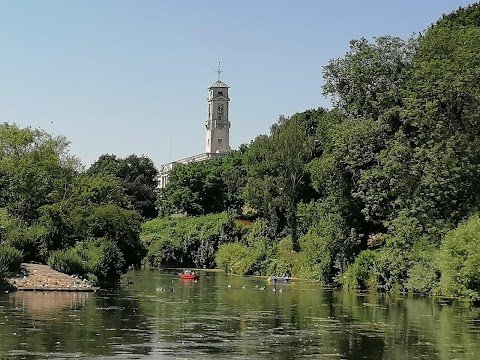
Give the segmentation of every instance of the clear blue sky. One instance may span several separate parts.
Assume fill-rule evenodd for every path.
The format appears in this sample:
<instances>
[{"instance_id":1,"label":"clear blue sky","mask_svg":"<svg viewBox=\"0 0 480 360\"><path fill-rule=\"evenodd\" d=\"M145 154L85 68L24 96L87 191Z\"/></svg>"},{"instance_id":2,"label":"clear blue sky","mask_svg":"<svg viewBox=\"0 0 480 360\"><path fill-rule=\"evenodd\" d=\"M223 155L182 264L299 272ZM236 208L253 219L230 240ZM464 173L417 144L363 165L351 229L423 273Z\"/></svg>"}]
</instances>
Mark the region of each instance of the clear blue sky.
<instances>
[{"instance_id":1,"label":"clear blue sky","mask_svg":"<svg viewBox=\"0 0 480 360\"><path fill-rule=\"evenodd\" d=\"M280 114L288 115L311 108L331 106L322 95L322 68L330 59L344 56L351 39L389 35L405 38L425 29L442 15L473 2L457 0L428 1L344 0L331 1L315 0L222 0L88 0L76 1L54 0L0 0L0 121L43 129L51 133L64 135L71 143L70 152L79 157L87 167L102 154L108 153L123 157L132 153L148 155L158 166L169 160L169 138L172 142L172 160L204 152L207 89L216 79L215 71L218 61L222 61L222 80L231 86L230 95L231 145L234 149L243 143L248 143L259 134L267 133Z\"/></svg>"}]
</instances>

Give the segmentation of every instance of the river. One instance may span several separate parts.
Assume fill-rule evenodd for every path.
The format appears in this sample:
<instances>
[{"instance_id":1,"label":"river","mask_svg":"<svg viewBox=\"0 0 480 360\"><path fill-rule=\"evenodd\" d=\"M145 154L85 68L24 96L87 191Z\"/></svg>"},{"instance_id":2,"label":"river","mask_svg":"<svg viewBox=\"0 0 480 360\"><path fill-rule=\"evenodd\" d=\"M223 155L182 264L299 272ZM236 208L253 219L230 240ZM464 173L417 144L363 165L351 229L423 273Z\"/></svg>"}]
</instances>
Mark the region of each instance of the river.
<instances>
[{"instance_id":1,"label":"river","mask_svg":"<svg viewBox=\"0 0 480 360\"><path fill-rule=\"evenodd\" d=\"M72 358L125 359L402 359L480 359L480 311L463 302L444 303L437 299L398 295L368 294L323 289L319 284L303 281L292 281L287 284L277 283L276 289L263 278L230 276L217 272L201 272L201 278L196 282L178 279L177 270L140 270L126 274L119 289L94 293L22 292L0 294L0 359L59 359Z\"/></svg>"}]
</instances>

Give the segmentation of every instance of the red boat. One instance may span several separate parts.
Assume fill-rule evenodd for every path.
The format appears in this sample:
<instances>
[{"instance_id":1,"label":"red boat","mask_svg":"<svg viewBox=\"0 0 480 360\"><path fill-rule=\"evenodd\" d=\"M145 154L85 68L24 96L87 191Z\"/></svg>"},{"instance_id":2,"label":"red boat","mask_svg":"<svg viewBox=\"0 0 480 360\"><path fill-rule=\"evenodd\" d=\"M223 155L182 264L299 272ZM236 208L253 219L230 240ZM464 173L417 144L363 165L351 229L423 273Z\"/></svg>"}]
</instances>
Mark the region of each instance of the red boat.
<instances>
[{"instance_id":1,"label":"red boat","mask_svg":"<svg viewBox=\"0 0 480 360\"><path fill-rule=\"evenodd\" d=\"M199 278L201 276L195 273L181 273L179 278L191 280L195 280Z\"/></svg>"}]
</instances>

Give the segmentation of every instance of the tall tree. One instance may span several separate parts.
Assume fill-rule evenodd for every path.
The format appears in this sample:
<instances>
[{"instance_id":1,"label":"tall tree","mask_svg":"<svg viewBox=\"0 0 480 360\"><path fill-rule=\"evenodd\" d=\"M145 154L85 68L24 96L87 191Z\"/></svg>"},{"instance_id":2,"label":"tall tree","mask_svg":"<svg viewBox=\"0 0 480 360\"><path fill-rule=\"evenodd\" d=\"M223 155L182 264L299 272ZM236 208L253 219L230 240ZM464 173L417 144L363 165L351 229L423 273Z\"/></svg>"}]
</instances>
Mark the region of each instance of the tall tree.
<instances>
[{"instance_id":1,"label":"tall tree","mask_svg":"<svg viewBox=\"0 0 480 360\"><path fill-rule=\"evenodd\" d=\"M158 171L152 160L145 156L130 155L123 159L115 157L115 155L103 154L86 172L91 175L109 175L118 178L133 207L145 218L149 219L154 218L159 214L155 206Z\"/></svg>"},{"instance_id":2,"label":"tall tree","mask_svg":"<svg viewBox=\"0 0 480 360\"><path fill-rule=\"evenodd\" d=\"M0 125L0 185L0 207L5 207L12 215L20 217L28 222L32 222L39 217L38 209L42 206L62 199L80 167L78 160L70 156L67 149L69 143L61 136L55 137L41 130L26 128L22 129L14 125L5 123Z\"/></svg>"},{"instance_id":3,"label":"tall tree","mask_svg":"<svg viewBox=\"0 0 480 360\"><path fill-rule=\"evenodd\" d=\"M386 116L386 111L402 105L402 95L401 91L407 78L410 67L417 48L417 39L413 38L405 41L397 37L384 36L375 38L374 44L363 38L350 41L350 50L344 57L331 60L324 68L324 77L323 94L332 97L335 107L348 117L370 117L376 119L381 115Z\"/></svg>"},{"instance_id":4,"label":"tall tree","mask_svg":"<svg viewBox=\"0 0 480 360\"><path fill-rule=\"evenodd\" d=\"M281 230L286 225L294 240L297 238L297 221L296 214L297 204L306 194L308 186L308 177L305 166L312 158L315 148L315 142L312 134L315 123L314 119L324 112L323 108L313 111L296 114L289 118L281 116L277 123L273 125L269 136L259 137L251 145L246 155L246 163L248 171L248 176L244 192L244 200L259 211L261 215L265 216L278 225L276 229ZM281 223L284 218L285 224Z\"/></svg>"}]
</instances>

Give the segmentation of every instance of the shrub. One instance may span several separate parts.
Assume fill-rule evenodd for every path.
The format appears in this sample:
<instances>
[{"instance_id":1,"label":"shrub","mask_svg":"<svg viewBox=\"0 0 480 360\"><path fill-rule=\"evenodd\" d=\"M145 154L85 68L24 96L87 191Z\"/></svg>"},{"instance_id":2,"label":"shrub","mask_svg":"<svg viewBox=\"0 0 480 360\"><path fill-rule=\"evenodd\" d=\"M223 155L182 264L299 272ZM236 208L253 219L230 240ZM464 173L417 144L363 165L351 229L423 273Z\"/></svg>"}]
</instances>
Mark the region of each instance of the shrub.
<instances>
[{"instance_id":1,"label":"shrub","mask_svg":"<svg viewBox=\"0 0 480 360\"><path fill-rule=\"evenodd\" d=\"M248 247L237 242L235 243L221 245L219 249L216 258L216 262L218 267L228 273L233 273L241 275L247 274L251 266L251 261L249 258L249 251Z\"/></svg>"},{"instance_id":2,"label":"shrub","mask_svg":"<svg viewBox=\"0 0 480 360\"><path fill-rule=\"evenodd\" d=\"M53 269L60 272L71 275L74 274L78 274L83 275L87 272L85 263L73 248L67 250L59 250L52 252L47 261L48 265Z\"/></svg>"},{"instance_id":3,"label":"shrub","mask_svg":"<svg viewBox=\"0 0 480 360\"><path fill-rule=\"evenodd\" d=\"M47 230L41 225L32 225L28 226L25 222L18 218L9 215L7 211L2 208L0 211L0 235L3 239L4 242L12 246L21 252L23 256L23 261L27 262L34 261L38 261L47 260L41 255L44 255L46 248L43 244L44 238Z\"/></svg>"},{"instance_id":4,"label":"shrub","mask_svg":"<svg viewBox=\"0 0 480 360\"><path fill-rule=\"evenodd\" d=\"M165 218L152 220L147 222L142 225L142 229L141 238L143 243L148 249L146 260L149 265L154 266L176 266L180 265L187 266L194 265L198 267L216 267L215 258L218 247L222 244L232 242L241 237L242 232L245 231L234 222L232 217L224 213L197 217L190 217L178 219Z\"/></svg>"},{"instance_id":5,"label":"shrub","mask_svg":"<svg viewBox=\"0 0 480 360\"><path fill-rule=\"evenodd\" d=\"M1 244L0 247L0 279L4 277L8 272L13 271L19 269L22 261L22 254L20 251L9 245Z\"/></svg>"},{"instance_id":6,"label":"shrub","mask_svg":"<svg viewBox=\"0 0 480 360\"><path fill-rule=\"evenodd\" d=\"M375 252L371 250L365 250L360 253L353 264L349 266L341 278L341 282L343 286L350 288L358 289L365 289L371 287L375 283L374 276L375 278L374 272L376 256Z\"/></svg>"},{"instance_id":7,"label":"shrub","mask_svg":"<svg viewBox=\"0 0 480 360\"><path fill-rule=\"evenodd\" d=\"M306 272L310 278L318 280L328 284L332 281L334 274L334 245L332 239L328 237L321 236L313 231L311 231L299 239L301 249L304 254L305 266L308 270Z\"/></svg>"},{"instance_id":8,"label":"shrub","mask_svg":"<svg viewBox=\"0 0 480 360\"><path fill-rule=\"evenodd\" d=\"M73 230L83 239L94 238L106 238L112 240L122 252L124 268L121 270L125 271L130 266L139 266L143 258L146 254L146 250L139 238L142 218L137 212L123 209L115 205L107 205L91 207L77 208L69 215Z\"/></svg>"},{"instance_id":9,"label":"shrub","mask_svg":"<svg viewBox=\"0 0 480 360\"><path fill-rule=\"evenodd\" d=\"M435 294L437 291L438 282L440 277L440 272L437 265L435 261L419 261L412 266L408 271L408 279L404 287L410 292L418 293L423 294Z\"/></svg>"},{"instance_id":10,"label":"shrub","mask_svg":"<svg viewBox=\"0 0 480 360\"><path fill-rule=\"evenodd\" d=\"M74 250L83 261L85 265L85 272L90 273L96 276L100 282L107 280L115 280L119 278L124 268L125 261L122 253L116 244L116 243L109 239L101 238L93 238L80 242L76 244Z\"/></svg>"},{"instance_id":11,"label":"shrub","mask_svg":"<svg viewBox=\"0 0 480 360\"><path fill-rule=\"evenodd\" d=\"M439 262L441 274L440 288L443 295L452 296L463 296L471 298L473 300L480 300L480 216L477 214L468 219L468 221L459 225L456 229L449 232L444 238L440 250Z\"/></svg>"},{"instance_id":12,"label":"shrub","mask_svg":"<svg viewBox=\"0 0 480 360\"><path fill-rule=\"evenodd\" d=\"M420 288L435 287L434 281L431 285L421 284L416 281L416 277L421 275L419 272L417 276L412 270L420 271L420 267L414 265L423 261L428 261L423 258L423 253L435 251L435 249L431 243L431 238L427 238L423 233L423 227L416 218L410 216L407 211L401 211L398 216L389 225L388 234L382 237L383 246L376 252L376 260L375 273L378 290L389 291L395 288L403 290L418 291ZM410 283L407 288L407 279L411 279Z\"/></svg>"},{"instance_id":13,"label":"shrub","mask_svg":"<svg viewBox=\"0 0 480 360\"><path fill-rule=\"evenodd\" d=\"M266 275L270 275L275 274L279 275L282 274L293 274L295 266L295 255L298 255L292 252L278 249L276 254L270 259L269 259L266 270Z\"/></svg>"}]
</instances>

